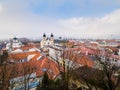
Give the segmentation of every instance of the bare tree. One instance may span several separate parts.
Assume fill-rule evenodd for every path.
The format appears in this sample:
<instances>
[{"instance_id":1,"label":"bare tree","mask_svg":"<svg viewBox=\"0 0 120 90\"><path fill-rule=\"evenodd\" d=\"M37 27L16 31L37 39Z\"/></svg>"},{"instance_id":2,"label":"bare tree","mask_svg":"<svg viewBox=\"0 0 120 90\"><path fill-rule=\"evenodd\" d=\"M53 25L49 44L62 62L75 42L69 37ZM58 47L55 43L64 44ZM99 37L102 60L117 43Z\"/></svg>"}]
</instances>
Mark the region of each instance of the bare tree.
<instances>
[{"instance_id":1,"label":"bare tree","mask_svg":"<svg viewBox=\"0 0 120 90\"><path fill-rule=\"evenodd\" d=\"M0 70L0 74L1 72L0 77L0 89L3 90L7 90L9 86L9 76L10 70L7 69L9 69L8 66L7 62L8 58L8 52L7 51L3 51L2 55L0 55L0 62L1 60L0 65L1 63Z\"/></svg>"},{"instance_id":2,"label":"bare tree","mask_svg":"<svg viewBox=\"0 0 120 90\"><path fill-rule=\"evenodd\" d=\"M118 73L119 69L120 71L120 66L116 65L116 63L111 63L113 62L113 58L111 61L111 58L107 56L104 56L104 58L99 56L96 56L97 59L100 63L100 67L101 67L104 74L105 75L104 82L107 88L106 90L115 90L118 86L120 83L120 75Z\"/></svg>"},{"instance_id":3,"label":"bare tree","mask_svg":"<svg viewBox=\"0 0 120 90\"><path fill-rule=\"evenodd\" d=\"M24 62L26 63L22 63L22 72L21 70L22 73L23 81L21 81L22 85L24 86L24 90L29 90L30 89L30 85L31 81L34 77L32 77L32 75L35 71L36 69L34 63L35 62Z\"/></svg>"},{"instance_id":4,"label":"bare tree","mask_svg":"<svg viewBox=\"0 0 120 90\"><path fill-rule=\"evenodd\" d=\"M97 69L85 66L81 67L80 67L72 71L71 70L71 74L70 72L72 78L75 83L78 81L80 83L76 86L78 87L82 87L81 86L86 88L88 90L94 90L92 89L96 90L100 89L103 90L107 90L105 88L107 87L104 85L104 81L103 80L104 76L102 71Z\"/></svg>"},{"instance_id":5,"label":"bare tree","mask_svg":"<svg viewBox=\"0 0 120 90\"><path fill-rule=\"evenodd\" d=\"M10 76L11 80L10 78L10 86L13 90L13 88L18 88L26 90L29 90L30 89L30 85L31 81L35 78L34 75L33 75L36 70L34 63L35 62L23 62L25 63L21 63L12 65L13 67L12 72L13 72L15 73L11 73ZM17 84L20 86L18 87L14 86Z\"/></svg>"}]
</instances>

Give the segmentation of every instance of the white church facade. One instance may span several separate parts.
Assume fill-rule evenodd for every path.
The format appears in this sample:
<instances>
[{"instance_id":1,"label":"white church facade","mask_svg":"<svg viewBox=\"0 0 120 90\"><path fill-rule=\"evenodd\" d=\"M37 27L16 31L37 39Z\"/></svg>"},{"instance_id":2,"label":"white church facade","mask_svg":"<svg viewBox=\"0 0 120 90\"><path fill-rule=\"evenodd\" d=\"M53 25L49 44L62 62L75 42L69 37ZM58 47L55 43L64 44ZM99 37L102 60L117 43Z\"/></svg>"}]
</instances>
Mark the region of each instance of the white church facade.
<instances>
[{"instance_id":1,"label":"white church facade","mask_svg":"<svg viewBox=\"0 0 120 90\"><path fill-rule=\"evenodd\" d=\"M40 43L41 49L46 49L50 46L53 46L54 44L54 35L52 33L49 38L45 36L47 35L45 34L43 34L43 38Z\"/></svg>"}]
</instances>

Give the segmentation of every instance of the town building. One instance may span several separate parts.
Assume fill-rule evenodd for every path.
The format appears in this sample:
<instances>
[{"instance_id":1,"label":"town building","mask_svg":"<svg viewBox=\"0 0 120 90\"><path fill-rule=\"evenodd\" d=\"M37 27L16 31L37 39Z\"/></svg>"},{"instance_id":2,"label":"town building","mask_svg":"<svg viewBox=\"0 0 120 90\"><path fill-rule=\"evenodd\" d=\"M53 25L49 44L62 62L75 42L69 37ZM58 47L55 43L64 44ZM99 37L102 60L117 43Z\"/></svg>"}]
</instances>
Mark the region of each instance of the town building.
<instances>
[{"instance_id":1,"label":"town building","mask_svg":"<svg viewBox=\"0 0 120 90\"><path fill-rule=\"evenodd\" d=\"M54 36L51 32L50 38L45 36L47 35L45 34L43 34L43 38L40 43L41 49L45 50L48 49L49 46L53 46L54 44Z\"/></svg>"},{"instance_id":2,"label":"town building","mask_svg":"<svg viewBox=\"0 0 120 90\"><path fill-rule=\"evenodd\" d=\"M20 40L17 38L15 37L11 40L9 40L11 41L6 44L6 49L11 50L15 48L18 48L22 46L22 44Z\"/></svg>"},{"instance_id":3,"label":"town building","mask_svg":"<svg viewBox=\"0 0 120 90\"><path fill-rule=\"evenodd\" d=\"M9 52L8 62L10 62L5 66L6 70L2 69L5 67L3 66L0 67L0 71L1 75L0 76L0 81L3 76L2 77L2 73L4 73L9 76L5 76L5 78L7 78L6 84L7 82L6 88L8 84L9 86L9 90L25 90L25 87L30 90L30 89L37 87L37 86L41 81L44 74L44 72L48 72L47 73L50 79L54 79L59 76L60 72L58 65L52 60L49 58L45 56L44 55L41 51L34 46L30 45L25 45L27 46L23 46L18 49L16 48L14 48L12 52ZM36 89L32 89L34 90Z\"/></svg>"}]
</instances>

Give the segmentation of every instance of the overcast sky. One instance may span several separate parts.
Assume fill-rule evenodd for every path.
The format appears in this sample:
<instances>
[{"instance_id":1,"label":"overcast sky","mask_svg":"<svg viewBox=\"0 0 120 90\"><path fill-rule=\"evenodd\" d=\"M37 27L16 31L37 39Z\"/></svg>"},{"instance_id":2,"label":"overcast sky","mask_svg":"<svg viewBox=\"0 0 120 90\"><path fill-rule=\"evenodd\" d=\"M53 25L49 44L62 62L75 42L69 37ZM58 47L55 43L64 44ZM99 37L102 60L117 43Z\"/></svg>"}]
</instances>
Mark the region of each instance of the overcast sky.
<instances>
[{"instance_id":1,"label":"overcast sky","mask_svg":"<svg viewBox=\"0 0 120 90\"><path fill-rule=\"evenodd\" d=\"M44 32L48 36L52 33L56 36L68 37L81 38L120 38L120 0L0 0L0 39L4 39L15 37L22 37L41 38Z\"/></svg>"}]
</instances>

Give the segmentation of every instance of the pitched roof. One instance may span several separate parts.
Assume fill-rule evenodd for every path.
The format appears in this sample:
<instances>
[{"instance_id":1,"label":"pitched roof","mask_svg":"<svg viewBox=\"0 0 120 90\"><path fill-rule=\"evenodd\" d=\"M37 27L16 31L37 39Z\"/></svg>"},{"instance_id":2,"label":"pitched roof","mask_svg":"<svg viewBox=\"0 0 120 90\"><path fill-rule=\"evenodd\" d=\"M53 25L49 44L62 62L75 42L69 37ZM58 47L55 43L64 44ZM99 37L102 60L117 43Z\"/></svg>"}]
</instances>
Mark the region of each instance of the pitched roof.
<instances>
[{"instance_id":1,"label":"pitched roof","mask_svg":"<svg viewBox=\"0 0 120 90\"><path fill-rule=\"evenodd\" d=\"M66 59L73 60L71 61L76 62L84 66L86 66L86 65L90 67L93 67L94 63L87 55L79 55L79 53L75 53L72 51L67 51L63 53L62 57Z\"/></svg>"},{"instance_id":2,"label":"pitched roof","mask_svg":"<svg viewBox=\"0 0 120 90\"><path fill-rule=\"evenodd\" d=\"M12 64L6 66L6 72L8 76L7 76L10 80L10 78L14 78L22 76L27 75L34 73L36 73L37 77L39 77L43 76L45 68L49 76L49 78L53 79L57 76L58 76L60 72L59 69L59 68L57 64L51 60L45 57L41 60L30 62L26 62L22 63ZM4 70L3 66L1 67L0 68L0 73L2 73L4 71L3 68ZM1 79L1 74L0 77Z\"/></svg>"},{"instance_id":3,"label":"pitched roof","mask_svg":"<svg viewBox=\"0 0 120 90\"><path fill-rule=\"evenodd\" d=\"M44 73L44 70L46 70L49 75L49 76L52 80L55 76L59 75L60 71L59 72L59 68L57 64L51 60L47 58L44 58L44 61L43 59L38 67L39 67L38 73L37 71L39 77L40 76Z\"/></svg>"},{"instance_id":4,"label":"pitched roof","mask_svg":"<svg viewBox=\"0 0 120 90\"><path fill-rule=\"evenodd\" d=\"M30 59L33 61L33 60L37 60L39 56L41 56L40 52L36 51L31 51L33 52L28 52L16 53L10 53L9 56L9 60L16 60L14 61L19 60L21 60L26 58L30 55L34 55L34 57Z\"/></svg>"}]
</instances>

